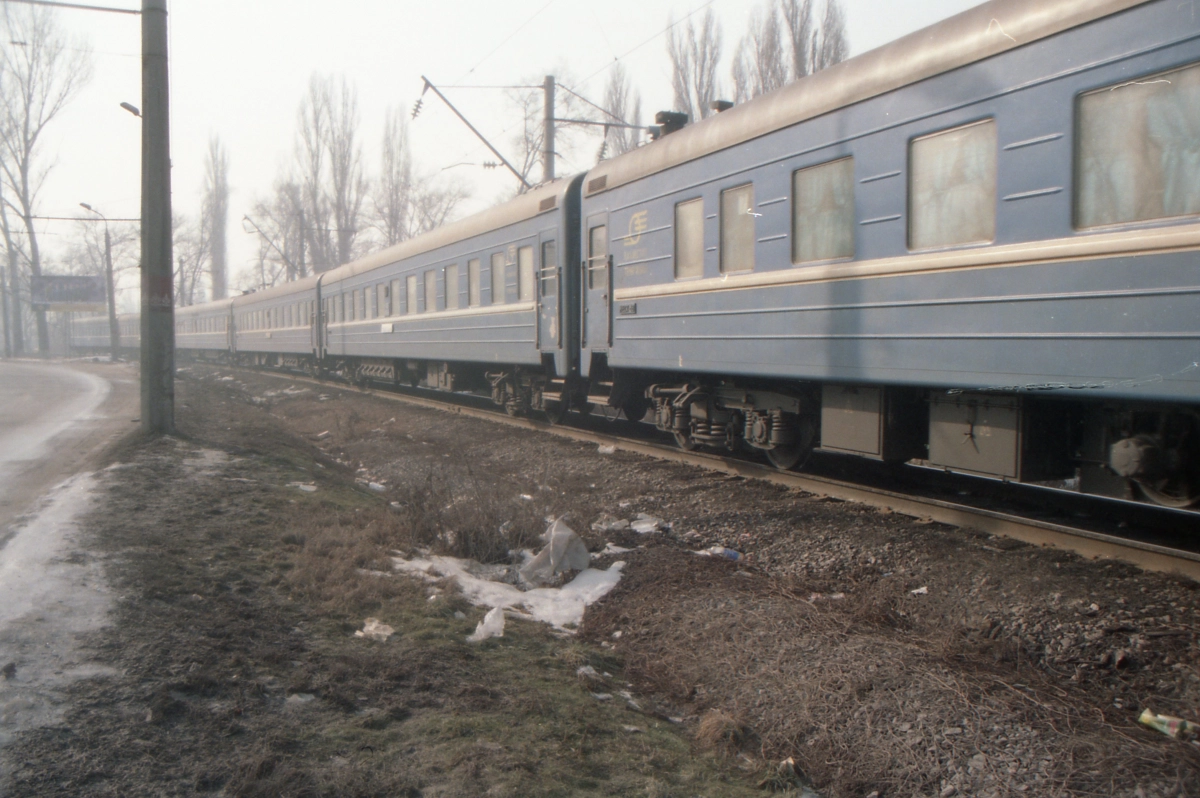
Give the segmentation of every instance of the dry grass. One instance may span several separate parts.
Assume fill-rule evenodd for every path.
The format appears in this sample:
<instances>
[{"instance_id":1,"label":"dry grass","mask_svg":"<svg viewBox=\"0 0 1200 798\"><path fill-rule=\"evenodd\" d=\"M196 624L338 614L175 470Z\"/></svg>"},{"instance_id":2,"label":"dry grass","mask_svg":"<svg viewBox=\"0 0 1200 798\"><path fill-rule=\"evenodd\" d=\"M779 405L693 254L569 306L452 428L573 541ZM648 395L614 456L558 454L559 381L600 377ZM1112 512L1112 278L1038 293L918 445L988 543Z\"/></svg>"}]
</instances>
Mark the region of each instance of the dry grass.
<instances>
[{"instance_id":1,"label":"dry grass","mask_svg":"<svg viewBox=\"0 0 1200 798\"><path fill-rule=\"evenodd\" d=\"M732 565L659 546L634 556L619 587L586 617L582 635L591 640L609 639L613 631L623 631L618 648L635 683L702 711L695 738L706 749L755 757L763 769L791 755L827 797L860 796L878 790L887 795L939 794L956 768L962 770L985 743L1003 734L1017 744L1012 760L987 762L1000 795L1018 794L1007 768L1011 765L1035 770L1044 788L1063 795L1112 795L1112 774L1154 779L1178 771L1181 796L1193 777L1193 753L1174 760L1162 749L1114 729L1102 717L1084 716L1082 698L1026 665L1028 656L956 628L909 630L901 607L879 594L809 602L807 590ZM969 775L976 785L989 774L978 769Z\"/></svg>"},{"instance_id":2,"label":"dry grass","mask_svg":"<svg viewBox=\"0 0 1200 798\"><path fill-rule=\"evenodd\" d=\"M428 549L436 553L472 559L485 563L507 562L510 557L509 551L538 547L547 522L538 513L532 501L527 501L499 486L482 482L470 470L458 476L432 467L420 482L396 488L399 522L406 532L401 549Z\"/></svg>"}]
</instances>

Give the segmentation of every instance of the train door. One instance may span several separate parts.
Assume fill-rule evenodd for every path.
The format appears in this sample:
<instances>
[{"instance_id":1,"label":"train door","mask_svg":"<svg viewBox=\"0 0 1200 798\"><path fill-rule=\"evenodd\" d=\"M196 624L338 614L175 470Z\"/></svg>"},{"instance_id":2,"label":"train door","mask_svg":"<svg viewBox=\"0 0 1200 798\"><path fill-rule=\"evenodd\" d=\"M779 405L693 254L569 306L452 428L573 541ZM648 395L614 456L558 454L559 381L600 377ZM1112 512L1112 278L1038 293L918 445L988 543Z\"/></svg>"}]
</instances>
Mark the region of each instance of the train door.
<instances>
[{"instance_id":1,"label":"train door","mask_svg":"<svg viewBox=\"0 0 1200 798\"><path fill-rule=\"evenodd\" d=\"M560 348L562 327L558 294L558 288L561 278L558 255L558 244L555 231L546 231L539 236L539 266L536 298L538 310L537 335L537 343L539 351L550 351Z\"/></svg>"},{"instance_id":2,"label":"train door","mask_svg":"<svg viewBox=\"0 0 1200 798\"><path fill-rule=\"evenodd\" d=\"M611 329L612 259L609 253L609 238L607 230L608 213L604 212L587 217L582 278L584 347L593 351L607 351L611 342Z\"/></svg>"}]
</instances>

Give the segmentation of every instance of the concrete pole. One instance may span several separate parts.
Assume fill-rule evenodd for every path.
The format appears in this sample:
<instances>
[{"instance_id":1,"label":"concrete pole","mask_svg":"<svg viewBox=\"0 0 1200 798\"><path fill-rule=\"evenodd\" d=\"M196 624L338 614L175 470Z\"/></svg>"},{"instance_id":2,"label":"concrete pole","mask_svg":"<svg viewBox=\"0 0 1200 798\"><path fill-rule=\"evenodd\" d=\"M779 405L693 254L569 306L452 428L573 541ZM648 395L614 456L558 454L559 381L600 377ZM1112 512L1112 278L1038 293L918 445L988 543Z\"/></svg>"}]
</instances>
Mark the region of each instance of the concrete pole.
<instances>
[{"instance_id":1,"label":"concrete pole","mask_svg":"<svg viewBox=\"0 0 1200 798\"><path fill-rule=\"evenodd\" d=\"M111 357L112 362L117 362L119 357L120 336L115 307L115 292L113 268L111 254L111 240L106 218L105 221L105 267L106 285L108 297L108 313L110 333Z\"/></svg>"},{"instance_id":2,"label":"concrete pole","mask_svg":"<svg viewBox=\"0 0 1200 798\"><path fill-rule=\"evenodd\" d=\"M555 77L549 74L544 80L544 142L545 146L543 156L543 182L555 180Z\"/></svg>"},{"instance_id":3,"label":"concrete pole","mask_svg":"<svg viewBox=\"0 0 1200 798\"><path fill-rule=\"evenodd\" d=\"M142 133L141 280L140 356L141 372L141 429L148 435L171 434L174 430L174 333L169 132L167 0L142 0Z\"/></svg>"},{"instance_id":4,"label":"concrete pole","mask_svg":"<svg viewBox=\"0 0 1200 798\"><path fill-rule=\"evenodd\" d=\"M9 298L6 276L2 267L0 269L0 313L3 317L4 358L12 358L12 353L10 329Z\"/></svg>"}]
</instances>

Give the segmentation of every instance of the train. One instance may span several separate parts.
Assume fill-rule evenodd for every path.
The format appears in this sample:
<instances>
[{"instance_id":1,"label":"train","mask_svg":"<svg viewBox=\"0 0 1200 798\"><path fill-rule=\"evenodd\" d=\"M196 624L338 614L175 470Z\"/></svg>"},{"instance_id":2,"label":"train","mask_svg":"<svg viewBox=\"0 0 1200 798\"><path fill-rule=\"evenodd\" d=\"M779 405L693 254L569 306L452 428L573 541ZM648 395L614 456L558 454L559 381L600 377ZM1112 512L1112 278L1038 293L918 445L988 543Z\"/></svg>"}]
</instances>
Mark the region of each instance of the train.
<instances>
[{"instance_id":1,"label":"train","mask_svg":"<svg viewBox=\"0 0 1200 798\"><path fill-rule=\"evenodd\" d=\"M1200 12L1193 0L994 0L692 124L665 124L657 139L579 174L540 185L503 204L326 272L231 299L176 310L175 345L180 356L337 375L353 380L485 393L512 414L543 413L554 421L601 406L652 422L684 448L755 449L780 469L802 468L814 450L1008 480L1072 486L1082 492L1188 508L1200 501ZM106 320L76 322L80 349L107 347Z\"/></svg>"}]
</instances>

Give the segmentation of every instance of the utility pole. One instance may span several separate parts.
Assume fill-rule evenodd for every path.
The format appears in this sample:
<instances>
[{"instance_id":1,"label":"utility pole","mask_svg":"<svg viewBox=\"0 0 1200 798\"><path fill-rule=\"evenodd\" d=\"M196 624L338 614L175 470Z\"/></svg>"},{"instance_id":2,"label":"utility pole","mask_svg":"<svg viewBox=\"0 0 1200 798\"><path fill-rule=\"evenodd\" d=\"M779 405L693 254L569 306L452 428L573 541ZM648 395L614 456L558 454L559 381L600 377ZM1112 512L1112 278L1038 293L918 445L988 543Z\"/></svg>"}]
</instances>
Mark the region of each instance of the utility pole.
<instances>
[{"instance_id":1,"label":"utility pole","mask_svg":"<svg viewBox=\"0 0 1200 798\"><path fill-rule=\"evenodd\" d=\"M543 164L543 181L547 183L555 179L555 79L553 75L547 75L544 79L543 89L544 93L544 141Z\"/></svg>"},{"instance_id":2,"label":"utility pole","mask_svg":"<svg viewBox=\"0 0 1200 798\"><path fill-rule=\"evenodd\" d=\"M142 109L141 287L140 352L141 378L141 429L149 436L174 433L174 331L170 180L167 0L142 0Z\"/></svg>"},{"instance_id":3,"label":"utility pole","mask_svg":"<svg viewBox=\"0 0 1200 798\"><path fill-rule=\"evenodd\" d=\"M80 206L104 220L105 232L105 271L108 302L107 301L110 333L111 359L114 364L119 358L119 327L117 321L115 307L115 294L114 279L111 252L111 241L107 218L100 212L87 203L81 202Z\"/></svg>"},{"instance_id":4,"label":"utility pole","mask_svg":"<svg viewBox=\"0 0 1200 798\"><path fill-rule=\"evenodd\" d=\"M4 355L6 359L12 357L12 352L10 332L10 324L9 301L6 276L2 267L0 269L0 313L3 317Z\"/></svg>"}]
</instances>

